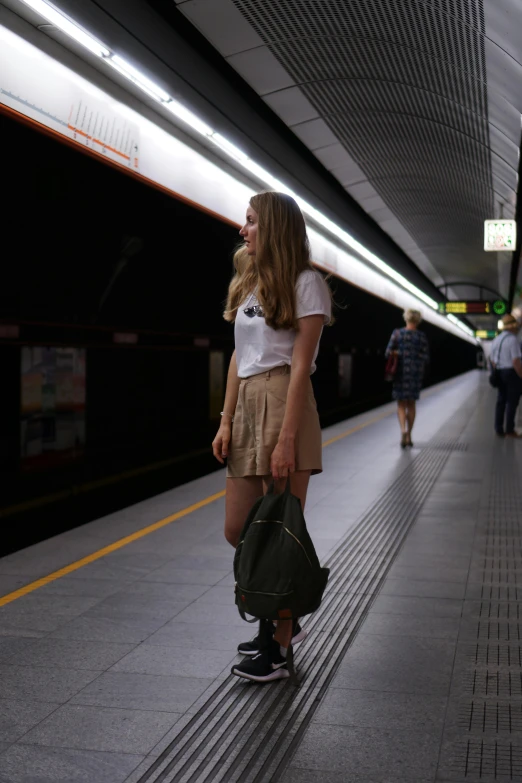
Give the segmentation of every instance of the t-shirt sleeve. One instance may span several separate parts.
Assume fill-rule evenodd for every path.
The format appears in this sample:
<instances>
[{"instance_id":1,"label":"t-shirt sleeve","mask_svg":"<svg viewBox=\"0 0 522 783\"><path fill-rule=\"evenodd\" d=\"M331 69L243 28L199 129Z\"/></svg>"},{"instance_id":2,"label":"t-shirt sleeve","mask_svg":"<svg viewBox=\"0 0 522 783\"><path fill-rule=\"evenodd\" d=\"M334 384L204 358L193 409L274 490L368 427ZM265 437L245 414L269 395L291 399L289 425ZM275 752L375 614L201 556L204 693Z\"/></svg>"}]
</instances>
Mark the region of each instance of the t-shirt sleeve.
<instances>
[{"instance_id":1,"label":"t-shirt sleeve","mask_svg":"<svg viewBox=\"0 0 522 783\"><path fill-rule=\"evenodd\" d=\"M296 285L296 307L297 319L313 315L323 315L325 324L329 324L331 317L331 297L326 283L320 274L314 271L302 273Z\"/></svg>"}]
</instances>

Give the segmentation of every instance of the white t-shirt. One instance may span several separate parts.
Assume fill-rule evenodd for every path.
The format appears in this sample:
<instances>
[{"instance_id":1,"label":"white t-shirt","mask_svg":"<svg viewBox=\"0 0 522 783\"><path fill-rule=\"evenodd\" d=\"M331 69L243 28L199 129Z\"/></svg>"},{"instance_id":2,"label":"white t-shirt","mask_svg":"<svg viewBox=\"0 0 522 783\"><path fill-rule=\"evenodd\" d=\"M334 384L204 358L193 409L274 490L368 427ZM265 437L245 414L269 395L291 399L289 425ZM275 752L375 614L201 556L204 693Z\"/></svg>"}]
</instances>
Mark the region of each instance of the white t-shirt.
<instances>
[{"instance_id":1,"label":"white t-shirt","mask_svg":"<svg viewBox=\"0 0 522 783\"><path fill-rule=\"evenodd\" d=\"M236 356L239 378L246 378L286 364L291 366L296 330L275 330L266 324L264 317L256 315L248 317L243 310L259 305L254 292L238 309L235 322L235 338ZM297 319L312 315L323 315L325 324L329 323L331 316L331 298L326 283L320 274L313 270L306 270L300 274L296 284L296 303ZM311 367L311 374L316 370L315 362L319 345L317 345Z\"/></svg>"},{"instance_id":2,"label":"white t-shirt","mask_svg":"<svg viewBox=\"0 0 522 783\"><path fill-rule=\"evenodd\" d=\"M494 340L491 346L490 355L491 360L495 363L497 369L513 369L513 360L517 358L521 358L521 349L516 335L512 333L507 334L504 332L497 336Z\"/></svg>"}]
</instances>

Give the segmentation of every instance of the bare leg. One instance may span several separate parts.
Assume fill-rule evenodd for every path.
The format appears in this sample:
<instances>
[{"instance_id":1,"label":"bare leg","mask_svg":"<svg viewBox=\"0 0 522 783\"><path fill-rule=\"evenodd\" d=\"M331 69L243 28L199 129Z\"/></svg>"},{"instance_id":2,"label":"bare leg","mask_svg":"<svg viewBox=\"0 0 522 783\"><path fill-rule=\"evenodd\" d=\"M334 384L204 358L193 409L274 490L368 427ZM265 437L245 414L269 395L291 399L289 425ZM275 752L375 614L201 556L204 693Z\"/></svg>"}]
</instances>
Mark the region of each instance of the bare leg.
<instances>
[{"instance_id":1,"label":"bare leg","mask_svg":"<svg viewBox=\"0 0 522 783\"><path fill-rule=\"evenodd\" d=\"M226 510L224 534L228 542L235 548L239 542L239 538L248 514L255 500L263 494L263 483L261 477L253 476L238 478L227 478L226 483Z\"/></svg>"},{"instance_id":2,"label":"bare leg","mask_svg":"<svg viewBox=\"0 0 522 783\"><path fill-rule=\"evenodd\" d=\"M305 506L308 487L311 471L296 471L290 475L290 482L292 494L299 497L303 510ZM291 643L293 627L293 620L278 620L274 638L282 648L288 648ZM284 479L276 483L276 491L282 491L286 482ZM270 482L270 477L265 477L263 481L265 493Z\"/></svg>"},{"instance_id":3,"label":"bare leg","mask_svg":"<svg viewBox=\"0 0 522 783\"><path fill-rule=\"evenodd\" d=\"M403 435L407 433L407 402L404 400L398 400L398 410L397 410L401 431Z\"/></svg>"},{"instance_id":4,"label":"bare leg","mask_svg":"<svg viewBox=\"0 0 522 783\"><path fill-rule=\"evenodd\" d=\"M416 400L408 400L407 403L407 416L408 432L410 436L410 442L411 440L411 433L414 423L416 415Z\"/></svg>"}]
</instances>

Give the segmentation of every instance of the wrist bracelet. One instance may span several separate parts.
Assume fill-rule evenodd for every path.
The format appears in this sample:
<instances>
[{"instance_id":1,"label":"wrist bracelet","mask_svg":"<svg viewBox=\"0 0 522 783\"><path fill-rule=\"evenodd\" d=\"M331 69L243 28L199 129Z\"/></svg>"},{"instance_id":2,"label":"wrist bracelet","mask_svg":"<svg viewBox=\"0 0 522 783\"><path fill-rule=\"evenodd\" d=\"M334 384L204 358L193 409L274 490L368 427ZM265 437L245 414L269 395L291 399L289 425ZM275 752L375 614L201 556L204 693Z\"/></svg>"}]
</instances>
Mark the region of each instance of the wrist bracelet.
<instances>
[{"instance_id":1,"label":"wrist bracelet","mask_svg":"<svg viewBox=\"0 0 522 783\"><path fill-rule=\"evenodd\" d=\"M221 417L225 416L229 416L231 420L232 424L234 421L234 415L230 414L226 412L222 411L220 414Z\"/></svg>"}]
</instances>

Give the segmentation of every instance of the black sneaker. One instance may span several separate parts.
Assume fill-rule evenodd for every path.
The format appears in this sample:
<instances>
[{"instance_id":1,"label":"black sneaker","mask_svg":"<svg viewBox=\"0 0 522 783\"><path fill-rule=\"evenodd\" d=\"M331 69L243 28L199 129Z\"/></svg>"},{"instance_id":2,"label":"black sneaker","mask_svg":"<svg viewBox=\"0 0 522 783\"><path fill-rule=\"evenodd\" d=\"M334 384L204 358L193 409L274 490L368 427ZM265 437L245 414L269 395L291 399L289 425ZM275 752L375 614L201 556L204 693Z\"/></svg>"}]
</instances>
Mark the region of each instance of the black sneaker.
<instances>
[{"instance_id":1,"label":"black sneaker","mask_svg":"<svg viewBox=\"0 0 522 783\"><path fill-rule=\"evenodd\" d=\"M260 620L258 633L252 641L238 644L238 653L242 655L253 656L257 655L261 650L266 648L272 640L275 632L275 626L270 620Z\"/></svg>"},{"instance_id":2,"label":"black sneaker","mask_svg":"<svg viewBox=\"0 0 522 783\"><path fill-rule=\"evenodd\" d=\"M287 666L287 659L281 655L280 646L276 641L272 640L267 648L250 659L232 667L231 674L256 682L263 683L291 677Z\"/></svg>"},{"instance_id":3,"label":"black sneaker","mask_svg":"<svg viewBox=\"0 0 522 783\"><path fill-rule=\"evenodd\" d=\"M260 628L257 636L252 641L238 644L238 654L249 656L256 656L272 640L276 627L273 623L266 621L266 630L263 630L262 622L260 622ZM292 643L293 647L303 641L306 637L308 632L302 628L297 621L293 631ZM263 643L263 638L266 641Z\"/></svg>"}]
</instances>

